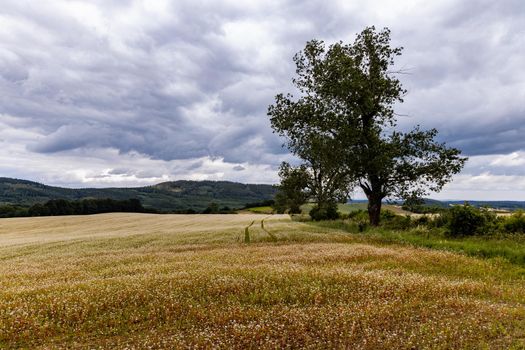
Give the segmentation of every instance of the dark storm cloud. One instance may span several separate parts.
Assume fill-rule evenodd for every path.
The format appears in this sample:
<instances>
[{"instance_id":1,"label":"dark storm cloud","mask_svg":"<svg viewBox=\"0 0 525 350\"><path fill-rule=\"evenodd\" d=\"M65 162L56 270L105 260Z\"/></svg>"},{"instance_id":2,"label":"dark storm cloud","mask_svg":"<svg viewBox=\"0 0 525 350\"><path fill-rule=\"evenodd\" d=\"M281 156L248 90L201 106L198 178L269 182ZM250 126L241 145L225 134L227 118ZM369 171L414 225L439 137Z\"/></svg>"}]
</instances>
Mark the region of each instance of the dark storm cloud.
<instances>
[{"instance_id":1,"label":"dark storm cloud","mask_svg":"<svg viewBox=\"0 0 525 350\"><path fill-rule=\"evenodd\" d=\"M522 67L525 56L525 2L516 0L492 1L411 2L407 3L351 1L229 1L205 2L189 1L106 1L82 2L53 1L40 6L22 1L3 2L0 17L3 30L0 35L0 114L9 127L39 135L24 143L28 151L43 154L69 154L77 150L113 149L123 154L137 152L150 158L168 161L208 157L235 164L265 164L274 168L286 153L279 138L270 131L266 110L276 93L292 91L290 83L294 70L291 58L309 39L318 38L331 42L338 40L350 41L366 25L391 27L394 44L406 47L398 67L409 73L399 76L410 92L398 112L409 116L399 120L403 129L419 123L424 127L438 127L442 139L472 155L507 153L525 149L525 138L521 137L525 123L525 72ZM108 174L147 177L150 173L137 170L118 174L115 169ZM197 170L204 164L197 160L187 170Z\"/></svg>"},{"instance_id":2,"label":"dark storm cloud","mask_svg":"<svg viewBox=\"0 0 525 350\"><path fill-rule=\"evenodd\" d=\"M156 9L149 9L139 2L111 3L109 7L84 4L77 8L61 1L47 8L29 7L27 3L13 1L4 6L4 17L13 30L2 38L6 48L1 67L2 113L24 119L28 126L39 130L42 137L27 146L30 151L46 153L64 152L80 148L116 148L122 152L137 151L156 159L171 160L206 156L221 157L230 162L276 162L275 156L285 152L276 136L271 133L265 112L268 105L283 86L287 88L292 70L290 58L310 37L333 30L338 21L326 21L322 18L336 12L336 5L326 6L313 0L300 6L294 2L260 3L244 7L234 2L209 4L181 1ZM287 20L292 13L295 20Z\"/></svg>"},{"instance_id":3,"label":"dark storm cloud","mask_svg":"<svg viewBox=\"0 0 525 350\"><path fill-rule=\"evenodd\" d=\"M399 35L394 35L399 43L406 48L401 63L409 74L400 76L409 90L405 104L399 108L411 117L401 120L401 124L407 126L417 122L429 127L437 127L441 133L441 139L461 148L467 155L500 154L525 149L524 129L525 121L525 106L522 102L525 98L525 72L521 67L525 58L525 2L512 0L497 2L481 0L454 2L442 7L443 15L428 19L426 23L419 22L400 25Z\"/></svg>"}]
</instances>

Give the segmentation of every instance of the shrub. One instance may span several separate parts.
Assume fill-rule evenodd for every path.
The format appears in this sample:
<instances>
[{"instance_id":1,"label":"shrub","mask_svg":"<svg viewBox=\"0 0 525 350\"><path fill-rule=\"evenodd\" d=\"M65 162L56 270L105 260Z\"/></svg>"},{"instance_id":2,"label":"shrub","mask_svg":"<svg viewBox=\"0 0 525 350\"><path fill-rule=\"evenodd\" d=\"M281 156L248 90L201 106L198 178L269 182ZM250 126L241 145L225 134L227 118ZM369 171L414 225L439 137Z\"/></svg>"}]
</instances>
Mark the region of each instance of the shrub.
<instances>
[{"instance_id":1,"label":"shrub","mask_svg":"<svg viewBox=\"0 0 525 350\"><path fill-rule=\"evenodd\" d=\"M408 215L402 216L393 214L393 216L388 216L388 219L384 220L383 222L383 226L390 229L399 230L407 230L411 228L412 224L412 220L410 216Z\"/></svg>"},{"instance_id":2,"label":"shrub","mask_svg":"<svg viewBox=\"0 0 525 350\"><path fill-rule=\"evenodd\" d=\"M403 205L401 208L404 210L409 211L413 213L425 214L438 213L444 210L442 207L429 205Z\"/></svg>"},{"instance_id":3,"label":"shrub","mask_svg":"<svg viewBox=\"0 0 525 350\"><path fill-rule=\"evenodd\" d=\"M367 211L360 209L358 210L352 211L347 214L348 218L349 219L355 221L364 220L368 221L368 215Z\"/></svg>"},{"instance_id":4,"label":"shrub","mask_svg":"<svg viewBox=\"0 0 525 350\"><path fill-rule=\"evenodd\" d=\"M518 210L509 217L508 218L504 220L503 225L504 230L509 233L525 233L525 216L523 211L522 210Z\"/></svg>"},{"instance_id":5,"label":"shrub","mask_svg":"<svg viewBox=\"0 0 525 350\"><path fill-rule=\"evenodd\" d=\"M397 215L393 212L389 210L381 210L381 221L386 221L394 219L399 215Z\"/></svg>"},{"instance_id":6,"label":"shrub","mask_svg":"<svg viewBox=\"0 0 525 350\"><path fill-rule=\"evenodd\" d=\"M413 222L415 226L430 226L431 220L428 216L424 215L415 219Z\"/></svg>"},{"instance_id":7,"label":"shrub","mask_svg":"<svg viewBox=\"0 0 525 350\"><path fill-rule=\"evenodd\" d=\"M485 234L493 231L496 227L496 221L497 223L496 215L486 210L481 210L477 208L473 207L466 203L465 205L461 205L455 206L448 211L448 218L447 233L451 236L463 236Z\"/></svg>"},{"instance_id":8,"label":"shrub","mask_svg":"<svg viewBox=\"0 0 525 350\"><path fill-rule=\"evenodd\" d=\"M320 206L317 205L312 208L309 213L310 217L315 221L326 220L334 220L339 218L339 214L337 210L337 206L336 203L330 203Z\"/></svg>"},{"instance_id":9,"label":"shrub","mask_svg":"<svg viewBox=\"0 0 525 350\"><path fill-rule=\"evenodd\" d=\"M450 210L446 210L442 211L439 215L437 215L430 220L429 221L428 225L431 227L439 228L446 227L449 225L450 219Z\"/></svg>"},{"instance_id":10,"label":"shrub","mask_svg":"<svg viewBox=\"0 0 525 350\"><path fill-rule=\"evenodd\" d=\"M368 212L364 210L358 209L360 210L353 211L347 214L348 219L356 224L359 232L363 232L368 228L369 224L369 219Z\"/></svg>"},{"instance_id":11,"label":"shrub","mask_svg":"<svg viewBox=\"0 0 525 350\"><path fill-rule=\"evenodd\" d=\"M294 205L290 205L290 207L288 211L289 214L301 214L302 210L301 210L300 206L293 204Z\"/></svg>"}]
</instances>

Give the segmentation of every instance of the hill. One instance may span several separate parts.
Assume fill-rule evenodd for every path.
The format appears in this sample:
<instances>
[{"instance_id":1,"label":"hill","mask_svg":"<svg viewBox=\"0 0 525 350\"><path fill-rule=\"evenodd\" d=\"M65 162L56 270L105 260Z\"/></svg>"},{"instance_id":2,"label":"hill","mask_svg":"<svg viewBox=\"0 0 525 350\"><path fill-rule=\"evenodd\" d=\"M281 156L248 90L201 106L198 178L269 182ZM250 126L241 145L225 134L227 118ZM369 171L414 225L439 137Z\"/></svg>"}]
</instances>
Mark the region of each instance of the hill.
<instances>
[{"instance_id":1,"label":"hill","mask_svg":"<svg viewBox=\"0 0 525 350\"><path fill-rule=\"evenodd\" d=\"M8 178L0 178L0 205L10 204L15 205L28 206L38 203L43 203L53 199L59 199L76 200L92 198L109 198L117 200L123 200L133 198L139 199L145 208L151 208L162 211L171 211L192 209L197 210L202 210L207 207L210 202L217 202L220 206L241 207L248 203L259 202L273 198L276 190L272 185L250 184L245 184L226 181L189 181L183 180L170 182L166 182L151 186L132 188L89 188L75 189L49 186L35 182L24 180Z\"/></svg>"}]
</instances>

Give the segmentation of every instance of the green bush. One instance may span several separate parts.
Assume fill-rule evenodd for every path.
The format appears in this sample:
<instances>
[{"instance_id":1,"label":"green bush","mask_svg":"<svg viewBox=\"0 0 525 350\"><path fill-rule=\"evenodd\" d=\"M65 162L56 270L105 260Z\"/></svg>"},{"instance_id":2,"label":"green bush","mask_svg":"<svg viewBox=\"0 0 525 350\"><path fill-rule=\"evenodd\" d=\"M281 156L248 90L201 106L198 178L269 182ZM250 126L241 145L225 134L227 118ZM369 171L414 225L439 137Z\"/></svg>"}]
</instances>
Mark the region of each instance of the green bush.
<instances>
[{"instance_id":1,"label":"green bush","mask_svg":"<svg viewBox=\"0 0 525 350\"><path fill-rule=\"evenodd\" d=\"M302 212L300 206L293 204L295 205L291 205L288 211L289 214L300 214Z\"/></svg>"},{"instance_id":2,"label":"green bush","mask_svg":"<svg viewBox=\"0 0 525 350\"><path fill-rule=\"evenodd\" d=\"M358 209L359 210L352 211L347 214L348 219L353 221L366 220L368 221L368 213L366 210Z\"/></svg>"},{"instance_id":3,"label":"green bush","mask_svg":"<svg viewBox=\"0 0 525 350\"><path fill-rule=\"evenodd\" d=\"M347 214L347 218L357 226L359 232L363 232L366 231L369 225L369 216L367 211L360 209L359 210L353 211Z\"/></svg>"},{"instance_id":4,"label":"green bush","mask_svg":"<svg viewBox=\"0 0 525 350\"><path fill-rule=\"evenodd\" d=\"M506 232L511 233L525 233L525 216L523 211L522 210L518 210L509 217L504 220L503 224L503 228Z\"/></svg>"},{"instance_id":5,"label":"green bush","mask_svg":"<svg viewBox=\"0 0 525 350\"><path fill-rule=\"evenodd\" d=\"M394 217L387 219L386 218L383 222L383 226L390 229L397 230L406 230L410 229L413 225L412 218L408 215L403 216L394 214Z\"/></svg>"},{"instance_id":6,"label":"green bush","mask_svg":"<svg viewBox=\"0 0 525 350\"><path fill-rule=\"evenodd\" d=\"M321 206L317 205L312 208L309 213L310 217L315 221L328 220L335 220L339 218L339 214L337 210L337 204L335 203L329 203Z\"/></svg>"},{"instance_id":7,"label":"green bush","mask_svg":"<svg viewBox=\"0 0 525 350\"><path fill-rule=\"evenodd\" d=\"M432 221L430 217L425 215L423 215L413 220L413 224L416 226L430 226Z\"/></svg>"},{"instance_id":8,"label":"green bush","mask_svg":"<svg viewBox=\"0 0 525 350\"><path fill-rule=\"evenodd\" d=\"M451 236L463 236L487 234L497 229L497 219L495 214L488 211L479 209L471 206L469 204L453 206L445 217L448 218L447 230L447 234Z\"/></svg>"},{"instance_id":9,"label":"green bush","mask_svg":"<svg viewBox=\"0 0 525 350\"><path fill-rule=\"evenodd\" d=\"M441 228L446 227L449 225L450 219L450 210L446 210L442 211L439 215L437 215L430 220L429 221L428 225L430 226L428 227Z\"/></svg>"},{"instance_id":10,"label":"green bush","mask_svg":"<svg viewBox=\"0 0 525 350\"><path fill-rule=\"evenodd\" d=\"M388 221L396 218L399 215L397 215L393 212L390 210L381 210L380 216L380 220L383 221Z\"/></svg>"}]
</instances>

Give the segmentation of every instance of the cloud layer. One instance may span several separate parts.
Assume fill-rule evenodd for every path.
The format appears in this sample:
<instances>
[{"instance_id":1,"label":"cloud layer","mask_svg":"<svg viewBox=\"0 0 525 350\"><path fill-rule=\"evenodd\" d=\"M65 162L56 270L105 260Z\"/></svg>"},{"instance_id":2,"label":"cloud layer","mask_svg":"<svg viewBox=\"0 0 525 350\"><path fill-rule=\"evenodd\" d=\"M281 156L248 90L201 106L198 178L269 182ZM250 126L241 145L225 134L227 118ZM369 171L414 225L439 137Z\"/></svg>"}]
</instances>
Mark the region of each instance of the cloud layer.
<instances>
[{"instance_id":1,"label":"cloud layer","mask_svg":"<svg viewBox=\"0 0 525 350\"><path fill-rule=\"evenodd\" d=\"M472 176L492 176L498 184L521 183L516 193L525 194L522 178L525 172L525 69L525 3L519 0L489 1L484 0L470 1L450 0L432 3L420 0L390 1L236 1L47 1L45 6L23 1L6 0L0 10L0 162L0 175L28 178L49 183L75 186L138 185L179 178L206 178L269 183L277 181L276 166L289 156L269 127L266 110L276 93L290 91L294 69L291 58L310 39L352 41L358 31L370 24L391 29L394 43L406 48L398 66L409 73L400 77L409 93L399 110L402 129L417 124L439 128L441 139L464 150L471 158L462 178L450 185L442 195L479 196L479 180L468 180ZM500 189L491 189L486 196L508 195L503 184Z\"/></svg>"}]
</instances>

